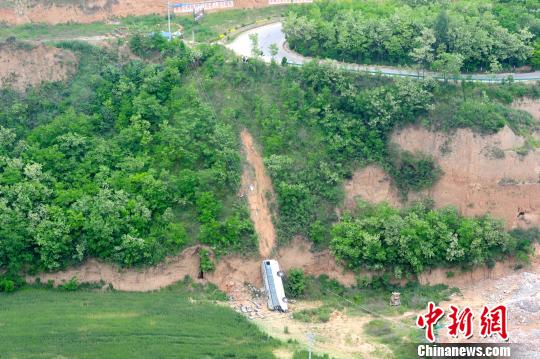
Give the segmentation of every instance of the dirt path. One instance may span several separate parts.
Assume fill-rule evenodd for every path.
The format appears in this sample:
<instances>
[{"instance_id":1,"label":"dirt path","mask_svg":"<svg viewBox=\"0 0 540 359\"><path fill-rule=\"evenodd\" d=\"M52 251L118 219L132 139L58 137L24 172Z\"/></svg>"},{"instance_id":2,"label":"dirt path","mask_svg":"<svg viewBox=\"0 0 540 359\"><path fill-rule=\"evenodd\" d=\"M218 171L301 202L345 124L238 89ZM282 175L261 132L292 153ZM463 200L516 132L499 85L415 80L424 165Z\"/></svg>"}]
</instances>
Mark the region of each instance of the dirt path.
<instances>
[{"instance_id":1,"label":"dirt path","mask_svg":"<svg viewBox=\"0 0 540 359\"><path fill-rule=\"evenodd\" d=\"M273 214L271 208L275 208L275 195L270 177L267 175L262 158L255 146L253 138L249 132L244 129L241 133L241 139L245 156L247 162L245 166L242 178L242 191L247 197L251 218L254 224L255 230L259 239L259 252L261 257L265 258L269 256L276 242L276 235L274 226L272 220Z\"/></svg>"}]
</instances>

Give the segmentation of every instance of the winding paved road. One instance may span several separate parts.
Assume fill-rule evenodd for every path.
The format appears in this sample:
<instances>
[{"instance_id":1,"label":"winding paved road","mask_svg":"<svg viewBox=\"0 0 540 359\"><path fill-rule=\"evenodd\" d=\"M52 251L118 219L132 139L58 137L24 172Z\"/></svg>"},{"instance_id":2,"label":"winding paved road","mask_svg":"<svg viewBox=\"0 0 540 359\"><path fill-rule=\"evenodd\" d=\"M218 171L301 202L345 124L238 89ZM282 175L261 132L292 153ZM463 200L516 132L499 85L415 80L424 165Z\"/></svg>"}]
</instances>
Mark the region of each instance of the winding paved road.
<instances>
[{"instance_id":1,"label":"winding paved road","mask_svg":"<svg viewBox=\"0 0 540 359\"><path fill-rule=\"evenodd\" d=\"M279 50L275 60L279 62L285 56L290 64L301 65L312 60L312 58L305 57L287 48L285 36L282 30L282 22L277 22L248 30L242 33L231 43L226 46L241 56L251 57L251 42L248 35L254 34L258 34L259 44L263 52L262 59L267 62L271 62L271 57L269 48L272 43L277 44ZM389 76L412 77L423 77L417 70L396 67L363 65L339 62L332 60L323 60L326 62L333 63L342 68L348 69L352 71L359 71ZM540 71L525 73L509 73L487 74L463 74L458 79L465 79L480 82L501 82L512 76L514 81L533 81L540 80ZM441 74L426 71L423 76L439 79L444 79Z\"/></svg>"}]
</instances>

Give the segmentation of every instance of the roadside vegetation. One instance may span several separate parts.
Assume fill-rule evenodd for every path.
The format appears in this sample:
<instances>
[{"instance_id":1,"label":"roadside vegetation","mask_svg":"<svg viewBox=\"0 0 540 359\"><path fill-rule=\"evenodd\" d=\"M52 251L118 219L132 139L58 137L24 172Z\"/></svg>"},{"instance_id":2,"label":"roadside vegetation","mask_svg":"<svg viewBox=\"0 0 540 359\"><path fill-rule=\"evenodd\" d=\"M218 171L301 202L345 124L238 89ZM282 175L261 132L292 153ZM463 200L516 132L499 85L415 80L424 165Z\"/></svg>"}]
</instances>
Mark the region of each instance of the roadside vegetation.
<instances>
[{"instance_id":1,"label":"roadside vegetation","mask_svg":"<svg viewBox=\"0 0 540 359\"><path fill-rule=\"evenodd\" d=\"M244 317L227 307L214 304L216 300L225 300L225 295L213 286L200 286L187 279L157 292L137 293L81 289L70 291L63 289L37 288L27 288L11 294L0 294L2 325L0 340L2 344L2 356L13 357L124 357L137 358L160 357L181 357L199 358L208 357L273 358L272 350L280 346L279 342L270 338Z\"/></svg>"},{"instance_id":2,"label":"roadside vegetation","mask_svg":"<svg viewBox=\"0 0 540 359\"><path fill-rule=\"evenodd\" d=\"M429 69L448 75L464 72L475 72L479 71L496 72L525 65L538 67L540 24L538 13L539 1L489 1L478 0L457 2L437 1L420 1L398 0L353 2L322 0L310 6L293 8L284 23L284 30L291 48L305 55L367 64L415 65L423 69Z\"/></svg>"}]
</instances>

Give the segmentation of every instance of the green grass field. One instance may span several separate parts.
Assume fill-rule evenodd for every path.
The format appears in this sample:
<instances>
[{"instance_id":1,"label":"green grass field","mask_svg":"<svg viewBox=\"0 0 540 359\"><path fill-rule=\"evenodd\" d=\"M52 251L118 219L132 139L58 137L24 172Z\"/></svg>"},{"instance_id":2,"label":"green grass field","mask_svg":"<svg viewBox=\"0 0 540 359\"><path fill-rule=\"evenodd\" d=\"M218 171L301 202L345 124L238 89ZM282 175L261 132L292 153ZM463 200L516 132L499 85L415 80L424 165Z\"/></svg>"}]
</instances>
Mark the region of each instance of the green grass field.
<instances>
[{"instance_id":1,"label":"green grass field","mask_svg":"<svg viewBox=\"0 0 540 359\"><path fill-rule=\"evenodd\" d=\"M83 290L71 292L59 290L29 288L8 295L0 293L0 358L57 358L61 357L78 358L162 358L168 357L185 358L273 358L272 350L280 344L262 333L242 316L226 307L212 303L214 299L223 297L211 289L186 289L185 285L179 284L161 291L149 293L133 293L110 291L97 291Z\"/></svg>"},{"instance_id":2,"label":"green grass field","mask_svg":"<svg viewBox=\"0 0 540 359\"><path fill-rule=\"evenodd\" d=\"M53 25L43 24L27 24L15 26L9 26L0 22L0 40L4 40L10 37L15 37L21 40L58 40L111 34L116 31L125 34L140 32L167 31L167 16L148 15L146 16L133 16L120 19L118 24L96 22L87 24L71 23ZM173 16L172 21L172 28L175 32L180 24L184 29L186 38L190 40L195 36L195 40L200 42L218 39L220 34L227 32L234 28L249 25L259 21L277 18L284 15L289 6L273 6L264 8L250 9L237 9L207 14L201 21L195 22L191 16Z\"/></svg>"}]
</instances>

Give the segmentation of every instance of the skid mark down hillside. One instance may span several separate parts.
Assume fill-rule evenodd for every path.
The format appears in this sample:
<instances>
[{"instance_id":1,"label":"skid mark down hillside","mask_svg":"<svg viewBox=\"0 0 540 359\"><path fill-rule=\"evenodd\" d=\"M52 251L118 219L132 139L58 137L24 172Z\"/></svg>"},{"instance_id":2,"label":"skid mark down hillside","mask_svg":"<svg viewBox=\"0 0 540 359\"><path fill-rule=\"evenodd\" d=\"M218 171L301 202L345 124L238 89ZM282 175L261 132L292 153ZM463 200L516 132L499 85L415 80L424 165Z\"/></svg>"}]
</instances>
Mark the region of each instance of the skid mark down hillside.
<instances>
[{"instance_id":1,"label":"skid mark down hillside","mask_svg":"<svg viewBox=\"0 0 540 359\"><path fill-rule=\"evenodd\" d=\"M242 190L247 197L250 212L250 216L254 224L255 230L259 239L259 252L262 257L268 257L271 253L276 241L276 235L274 226L272 220L271 205L274 201L275 197L271 181L265 170L263 160L261 156L255 147L253 138L249 132L244 129L241 133L241 139L247 163L244 169L242 180Z\"/></svg>"}]
</instances>

